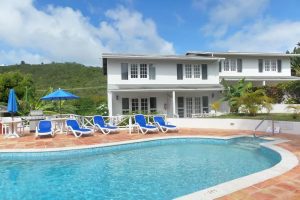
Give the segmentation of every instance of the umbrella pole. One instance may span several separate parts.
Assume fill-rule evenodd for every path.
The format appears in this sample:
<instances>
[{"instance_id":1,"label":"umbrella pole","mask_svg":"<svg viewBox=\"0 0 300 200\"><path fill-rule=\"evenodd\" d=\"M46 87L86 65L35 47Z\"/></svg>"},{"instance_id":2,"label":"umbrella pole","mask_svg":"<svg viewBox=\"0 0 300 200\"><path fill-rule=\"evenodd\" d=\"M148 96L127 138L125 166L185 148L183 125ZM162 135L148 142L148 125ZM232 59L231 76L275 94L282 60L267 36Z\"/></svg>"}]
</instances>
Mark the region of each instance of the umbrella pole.
<instances>
[{"instance_id":1,"label":"umbrella pole","mask_svg":"<svg viewBox=\"0 0 300 200\"><path fill-rule=\"evenodd\" d=\"M60 104L59 109L60 117L62 117L61 114L61 98L60 100Z\"/></svg>"},{"instance_id":2,"label":"umbrella pole","mask_svg":"<svg viewBox=\"0 0 300 200\"><path fill-rule=\"evenodd\" d=\"M12 125L11 123L12 127L12 133L14 133L14 126L12 121ZM13 114L13 113L11 111L11 116L13 122Z\"/></svg>"}]
</instances>

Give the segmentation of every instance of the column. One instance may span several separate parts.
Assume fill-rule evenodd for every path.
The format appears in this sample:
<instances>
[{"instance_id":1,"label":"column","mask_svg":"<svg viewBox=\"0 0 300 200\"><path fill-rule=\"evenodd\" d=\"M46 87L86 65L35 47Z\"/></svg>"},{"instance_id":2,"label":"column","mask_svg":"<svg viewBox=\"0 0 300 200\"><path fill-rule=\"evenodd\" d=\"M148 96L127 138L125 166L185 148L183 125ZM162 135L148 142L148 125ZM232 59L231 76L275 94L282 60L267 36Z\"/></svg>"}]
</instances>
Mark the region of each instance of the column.
<instances>
[{"instance_id":1,"label":"column","mask_svg":"<svg viewBox=\"0 0 300 200\"><path fill-rule=\"evenodd\" d=\"M112 92L110 91L108 91L107 94L108 109L108 110L110 118L112 115Z\"/></svg>"},{"instance_id":2,"label":"column","mask_svg":"<svg viewBox=\"0 0 300 200\"><path fill-rule=\"evenodd\" d=\"M176 116L176 100L175 91L172 91L172 100L173 104L172 102L173 110L173 117Z\"/></svg>"}]
</instances>

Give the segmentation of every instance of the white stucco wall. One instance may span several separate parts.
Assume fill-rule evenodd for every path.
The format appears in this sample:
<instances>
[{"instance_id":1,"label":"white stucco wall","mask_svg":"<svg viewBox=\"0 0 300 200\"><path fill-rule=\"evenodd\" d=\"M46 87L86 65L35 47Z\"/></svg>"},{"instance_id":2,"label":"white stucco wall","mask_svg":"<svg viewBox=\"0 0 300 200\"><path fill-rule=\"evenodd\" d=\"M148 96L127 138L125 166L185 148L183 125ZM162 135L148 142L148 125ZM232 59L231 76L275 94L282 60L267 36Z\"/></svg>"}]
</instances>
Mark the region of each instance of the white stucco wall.
<instances>
[{"instance_id":1,"label":"white stucco wall","mask_svg":"<svg viewBox=\"0 0 300 200\"><path fill-rule=\"evenodd\" d=\"M223 64L222 67L222 71L219 76L240 76L244 77L251 76L269 76L273 77L280 76L291 76L290 63L290 59L285 57L280 58L274 57L267 57L269 58L261 57L227 57L230 58L241 58L242 60L242 72L240 72L224 71ZM281 59L282 61L282 70L280 73L276 71L263 71L261 74L258 69L258 59Z\"/></svg>"},{"instance_id":2,"label":"white stucco wall","mask_svg":"<svg viewBox=\"0 0 300 200\"><path fill-rule=\"evenodd\" d=\"M145 98L156 97L157 99L157 112L161 114L167 114L168 116L172 116L173 114L173 100L172 93L171 91L165 92L147 92L141 91L143 92L112 92L112 115L115 115L122 114L122 98L130 98L128 99L135 98ZM175 92L176 104L175 102L176 112L177 114L177 97L197 97L208 96L209 101L209 105L215 101L219 100L222 94L218 91L182 91L178 92ZM226 114L229 110L227 103L222 103L220 111ZM149 107L149 103L148 101L148 105Z\"/></svg>"},{"instance_id":3,"label":"white stucco wall","mask_svg":"<svg viewBox=\"0 0 300 200\"><path fill-rule=\"evenodd\" d=\"M112 108L113 114L114 115L122 114L122 98L130 98L128 99L135 98L145 98L156 97L157 99L157 110L158 112L163 114L167 114L167 107L164 106L168 104L168 98L171 98L170 95L171 94L159 92L150 92L146 93L142 92L113 92L112 95L113 104ZM148 102L148 107L150 104L150 102ZM118 95L118 99L117 101L117 97Z\"/></svg>"},{"instance_id":4,"label":"white stucco wall","mask_svg":"<svg viewBox=\"0 0 300 200\"><path fill-rule=\"evenodd\" d=\"M272 104L272 108L274 108L269 112L272 113L292 113L295 111L292 109L287 109L287 108L289 105L300 106L300 104ZM267 110L264 109L260 112L263 113L267 113Z\"/></svg>"},{"instance_id":5,"label":"white stucco wall","mask_svg":"<svg viewBox=\"0 0 300 200\"><path fill-rule=\"evenodd\" d=\"M171 123L176 125L180 128L202 128L225 129L248 130L254 130L256 126L260 123L260 120L237 119L223 119L201 118L168 118L167 120ZM283 133L300 134L300 122L275 121L274 125L275 127L279 126L281 128L281 132ZM267 127L271 127L271 121L267 120L259 127L258 131L266 131Z\"/></svg>"},{"instance_id":6,"label":"white stucco wall","mask_svg":"<svg viewBox=\"0 0 300 200\"><path fill-rule=\"evenodd\" d=\"M178 84L182 85L195 84L219 84L218 62L214 61L190 61L188 62L168 60L151 60L153 61L145 60L128 60L108 59L107 71L108 77L107 75L108 89L112 85L118 84L119 85L127 85L125 84L138 85L142 84L145 85L154 84L159 85L170 84ZM187 64L208 64L208 75L207 80L202 80L202 78L195 78L187 79L184 76L184 80L177 80L177 64ZM149 80L149 78L145 79L136 78L132 79L130 77L130 63L134 63L139 64L143 63L148 64L154 64L156 67L156 80ZM121 80L121 63L129 63L129 80ZM183 74L185 74L185 70L183 70Z\"/></svg>"}]
</instances>

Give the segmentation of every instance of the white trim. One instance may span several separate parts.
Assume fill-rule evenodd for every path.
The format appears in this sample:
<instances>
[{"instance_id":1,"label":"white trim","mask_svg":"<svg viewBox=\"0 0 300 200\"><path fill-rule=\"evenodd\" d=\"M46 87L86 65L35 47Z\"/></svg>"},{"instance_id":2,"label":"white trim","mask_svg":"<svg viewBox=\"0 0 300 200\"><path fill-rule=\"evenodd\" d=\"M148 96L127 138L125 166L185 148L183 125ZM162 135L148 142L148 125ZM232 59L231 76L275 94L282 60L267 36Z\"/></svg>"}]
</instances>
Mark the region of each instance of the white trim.
<instances>
[{"instance_id":1,"label":"white trim","mask_svg":"<svg viewBox=\"0 0 300 200\"><path fill-rule=\"evenodd\" d=\"M177 60L188 61L192 60L207 61L217 61L225 59L225 58L210 57L202 56L204 57L199 56L195 56L177 55L143 55L125 54L115 54L103 53L102 56L102 58L106 58L123 59L136 59L161 60Z\"/></svg>"},{"instance_id":2,"label":"white trim","mask_svg":"<svg viewBox=\"0 0 300 200\"><path fill-rule=\"evenodd\" d=\"M221 88L193 88L195 89L189 88L182 88L176 89L174 88L160 89L159 88L155 89L146 88L144 89L108 89L108 91L115 92L145 92L166 91L222 91L225 89Z\"/></svg>"},{"instance_id":3,"label":"white trim","mask_svg":"<svg viewBox=\"0 0 300 200\"><path fill-rule=\"evenodd\" d=\"M195 56L195 54L201 56L210 56L214 57L215 56L226 56L230 55L243 56L262 56L279 57L300 57L300 54L289 54L277 52L203 52L191 51L186 53L186 56Z\"/></svg>"}]
</instances>

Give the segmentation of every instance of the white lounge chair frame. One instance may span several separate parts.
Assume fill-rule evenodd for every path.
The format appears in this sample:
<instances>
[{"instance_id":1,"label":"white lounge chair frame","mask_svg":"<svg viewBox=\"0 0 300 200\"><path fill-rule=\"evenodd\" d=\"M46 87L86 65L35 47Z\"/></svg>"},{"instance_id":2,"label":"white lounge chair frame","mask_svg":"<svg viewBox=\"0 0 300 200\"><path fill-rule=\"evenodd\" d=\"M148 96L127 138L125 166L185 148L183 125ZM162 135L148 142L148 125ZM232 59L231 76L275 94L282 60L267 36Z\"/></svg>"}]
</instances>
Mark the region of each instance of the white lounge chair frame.
<instances>
[{"instance_id":1,"label":"white lounge chair frame","mask_svg":"<svg viewBox=\"0 0 300 200\"><path fill-rule=\"evenodd\" d=\"M82 128L86 128L91 130L89 131L84 131L74 130L70 125L69 127L66 123L67 128L67 132L66 134L68 134L70 132L72 132L75 137L78 138L82 136L83 135L89 135L93 133L93 132L90 128L84 127L80 127Z\"/></svg>"},{"instance_id":2,"label":"white lounge chair frame","mask_svg":"<svg viewBox=\"0 0 300 200\"><path fill-rule=\"evenodd\" d=\"M95 123L94 119L93 117L94 129L96 130L100 130L103 134L107 135L114 132L119 132L119 128L113 129L101 127L100 125ZM104 124L107 125L111 125L109 124Z\"/></svg>"},{"instance_id":3,"label":"white lounge chair frame","mask_svg":"<svg viewBox=\"0 0 300 200\"><path fill-rule=\"evenodd\" d=\"M51 131L43 133L38 132L38 125L36 128L36 133L35 137L38 138L36 137L42 136L51 135L51 137L54 137L54 130L52 125Z\"/></svg>"},{"instance_id":4,"label":"white lounge chair frame","mask_svg":"<svg viewBox=\"0 0 300 200\"><path fill-rule=\"evenodd\" d=\"M179 128L175 127L170 128L172 127L161 126L158 122L155 122L155 123L160 131L164 133L167 133L169 131L178 131L178 129ZM167 125L169 125L168 122L167 123L166 121Z\"/></svg>"}]
</instances>

